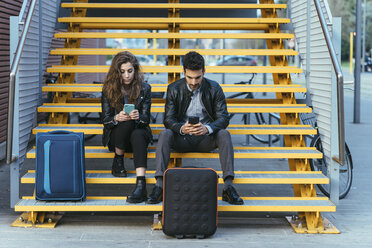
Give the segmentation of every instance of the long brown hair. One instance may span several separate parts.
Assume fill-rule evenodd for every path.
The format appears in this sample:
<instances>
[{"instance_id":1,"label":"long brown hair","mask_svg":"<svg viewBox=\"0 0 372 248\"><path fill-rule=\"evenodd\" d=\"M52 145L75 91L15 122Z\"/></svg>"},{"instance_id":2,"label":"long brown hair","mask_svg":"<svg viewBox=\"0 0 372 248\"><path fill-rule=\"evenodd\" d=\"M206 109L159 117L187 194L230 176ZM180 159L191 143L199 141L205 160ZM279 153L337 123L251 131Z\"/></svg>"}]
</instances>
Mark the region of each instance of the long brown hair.
<instances>
[{"instance_id":1,"label":"long brown hair","mask_svg":"<svg viewBox=\"0 0 372 248\"><path fill-rule=\"evenodd\" d=\"M124 96L122 89L125 87L125 91L128 97L128 101L131 103L135 103L140 93L142 86L143 80L143 76L140 65L136 57L132 53L125 51L117 54L113 59L108 73L105 79L103 87L103 92L109 100L112 107L119 111L123 109L124 104L122 100ZM134 69L134 77L132 82L128 86L124 84L121 71L121 65L130 62Z\"/></svg>"}]
</instances>

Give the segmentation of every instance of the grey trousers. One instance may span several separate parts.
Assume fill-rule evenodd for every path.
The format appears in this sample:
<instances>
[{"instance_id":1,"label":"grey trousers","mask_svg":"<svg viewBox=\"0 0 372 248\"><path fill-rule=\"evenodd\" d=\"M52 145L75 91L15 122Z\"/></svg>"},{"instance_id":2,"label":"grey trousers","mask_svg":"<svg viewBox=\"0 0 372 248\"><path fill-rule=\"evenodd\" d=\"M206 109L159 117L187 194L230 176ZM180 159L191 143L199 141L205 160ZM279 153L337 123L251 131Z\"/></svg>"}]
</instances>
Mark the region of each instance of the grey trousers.
<instances>
[{"instance_id":1,"label":"grey trousers","mask_svg":"<svg viewBox=\"0 0 372 248\"><path fill-rule=\"evenodd\" d=\"M234 177L234 152L230 134L229 132L223 129L210 135L197 136L183 135L178 134L169 129L166 129L161 132L156 149L156 170L155 177L162 177L164 172L167 168L169 163L171 150L175 150L177 152L209 152L217 148L218 148L221 167L223 174L223 179L229 176Z\"/></svg>"}]
</instances>

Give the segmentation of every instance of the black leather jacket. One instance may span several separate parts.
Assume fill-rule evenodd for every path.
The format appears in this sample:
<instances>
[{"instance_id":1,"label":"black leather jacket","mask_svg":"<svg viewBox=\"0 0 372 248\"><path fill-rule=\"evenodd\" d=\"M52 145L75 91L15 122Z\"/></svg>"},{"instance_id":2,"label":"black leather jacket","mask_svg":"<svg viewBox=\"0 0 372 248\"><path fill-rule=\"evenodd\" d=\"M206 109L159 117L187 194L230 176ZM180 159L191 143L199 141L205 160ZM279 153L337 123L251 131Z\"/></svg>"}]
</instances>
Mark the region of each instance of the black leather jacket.
<instances>
[{"instance_id":1,"label":"black leather jacket","mask_svg":"<svg viewBox=\"0 0 372 248\"><path fill-rule=\"evenodd\" d=\"M143 83L143 86L140 92L140 94L135 105L135 109L138 109L139 113L139 118L136 122L136 128L146 128L149 140L152 140L152 135L151 130L149 126L150 120L151 98L151 87L148 83ZM111 107L110 103L107 97L106 97L102 91L101 103L102 105L102 121L104 125L102 140L102 144L106 146L108 145L110 150L113 150L113 148L109 141L110 141L110 136L112 128L113 128L117 125L114 120L115 115L118 113L113 107Z\"/></svg>"},{"instance_id":2,"label":"black leather jacket","mask_svg":"<svg viewBox=\"0 0 372 248\"><path fill-rule=\"evenodd\" d=\"M229 119L225 97L222 89L218 83L203 77L200 90L201 99L210 120L209 126L211 127L214 133L221 129L225 129L229 124ZM165 109L164 122L165 127L172 130L177 133L179 133L181 128L184 123L184 117L191 101L191 94L186 85L186 79L184 78L174 82L168 86Z\"/></svg>"}]
</instances>

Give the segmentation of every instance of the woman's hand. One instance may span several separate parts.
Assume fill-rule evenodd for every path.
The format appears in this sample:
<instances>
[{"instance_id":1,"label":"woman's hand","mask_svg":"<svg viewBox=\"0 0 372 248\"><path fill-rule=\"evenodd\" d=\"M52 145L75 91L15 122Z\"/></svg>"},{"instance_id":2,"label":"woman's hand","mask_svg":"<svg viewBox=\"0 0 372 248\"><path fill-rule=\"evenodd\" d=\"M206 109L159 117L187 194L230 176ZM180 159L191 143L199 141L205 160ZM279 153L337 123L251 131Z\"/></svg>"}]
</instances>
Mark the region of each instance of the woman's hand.
<instances>
[{"instance_id":1,"label":"woman's hand","mask_svg":"<svg viewBox=\"0 0 372 248\"><path fill-rule=\"evenodd\" d=\"M134 109L129 115L132 121L133 120L138 120L139 118L139 113L137 109Z\"/></svg>"},{"instance_id":2,"label":"woman's hand","mask_svg":"<svg viewBox=\"0 0 372 248\"><path fill-rule=\"evenodd\" d=\"M131 119L130 115L127 114L123 111L119 112L117 115L116 114L114 118L116 122L122 122L131 120Z\"/></svg>"}]
</instances>

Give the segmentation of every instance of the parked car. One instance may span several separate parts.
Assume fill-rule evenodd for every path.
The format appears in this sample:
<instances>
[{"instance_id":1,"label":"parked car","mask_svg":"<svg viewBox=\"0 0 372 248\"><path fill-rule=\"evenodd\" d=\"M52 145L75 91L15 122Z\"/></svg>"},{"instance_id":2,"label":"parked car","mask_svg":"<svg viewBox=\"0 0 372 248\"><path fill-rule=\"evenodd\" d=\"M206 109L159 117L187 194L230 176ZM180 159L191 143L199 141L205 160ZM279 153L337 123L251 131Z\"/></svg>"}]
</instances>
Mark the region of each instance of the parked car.
<instances>
[{"instance_id":1,"label":"parked car","mask_svg":"<svg viewBox=\"0 0 372 248\"><path fill-rule=\"evenodd\" d=\"M251 56L225 56L225 58L218 61L217 61L216 65L219 66L256 66L257 64L257 62L255 58Z\"/></svg>"},{"instance_id":2,"label":"parked car","mask_svg":"<svg viewBox=\"0 0 372 248\"><path fill-rule=\"evenodd\" d=\"M367 57L366 55L364 65L364 71L368 72L372 72L372 59L371 57Z\"/></svg>"},{"instance_id":3,"label":"parked car","mask_svg":"<svg viewBox=\"0 0 372 248\"><path fill-rule=\"evenodd\" d=\"M152 66L154 65L154 61L151 57L144 55L136 55L137 58L141 66ZM106 65L111 65L111 60L107 60L106 63ZM159 64L161 62L158 62L158 66Z\"/></svg>"},{"instance_id":4,"label":"parked car","mask_svg":"<svg viewBox=\"0 0 372 248\"><path fill-rule=\"evenodd\" d=\"M154 65L154 60L150 59L148 56L144 55L136 55L137 58L140 64L140 65L144 66L148 66L152 65L150 66Z\"/></svg>"}]
</instances>

